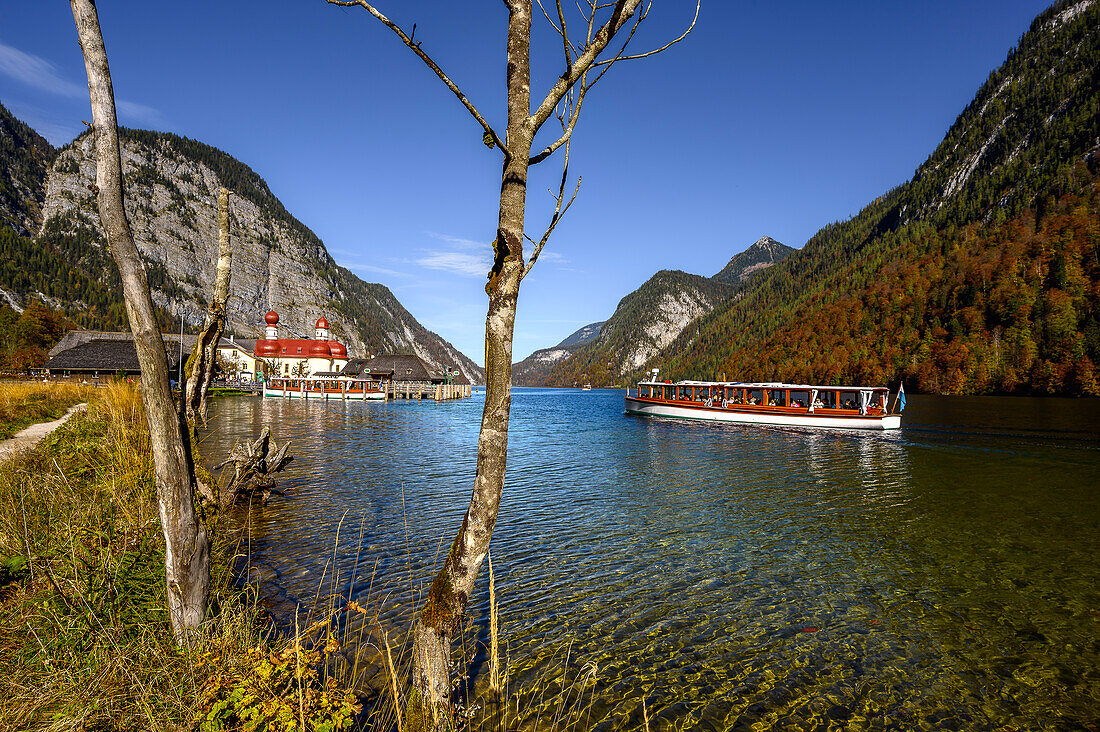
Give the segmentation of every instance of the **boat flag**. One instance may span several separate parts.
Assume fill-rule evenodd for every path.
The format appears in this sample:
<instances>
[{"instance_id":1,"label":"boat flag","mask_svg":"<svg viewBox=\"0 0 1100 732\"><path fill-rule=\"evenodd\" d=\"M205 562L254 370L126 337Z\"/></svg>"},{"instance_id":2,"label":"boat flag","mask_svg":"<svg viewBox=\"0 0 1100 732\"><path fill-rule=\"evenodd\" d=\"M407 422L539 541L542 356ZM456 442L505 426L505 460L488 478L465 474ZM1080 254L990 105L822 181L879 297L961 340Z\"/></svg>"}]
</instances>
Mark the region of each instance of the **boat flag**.
<instances>
[{"instance_id":1,"label":"boat flag","mask_svg":"<svg viewBox=\"0 0 1100 732\"><path fill-rule=\"evenodd\" d=\"M895 408L899 414L904 411L906 404L906 399L904 391L904 383L902 382L899 386L899 392L895 400Z\"/></svg>"}]
</instances>

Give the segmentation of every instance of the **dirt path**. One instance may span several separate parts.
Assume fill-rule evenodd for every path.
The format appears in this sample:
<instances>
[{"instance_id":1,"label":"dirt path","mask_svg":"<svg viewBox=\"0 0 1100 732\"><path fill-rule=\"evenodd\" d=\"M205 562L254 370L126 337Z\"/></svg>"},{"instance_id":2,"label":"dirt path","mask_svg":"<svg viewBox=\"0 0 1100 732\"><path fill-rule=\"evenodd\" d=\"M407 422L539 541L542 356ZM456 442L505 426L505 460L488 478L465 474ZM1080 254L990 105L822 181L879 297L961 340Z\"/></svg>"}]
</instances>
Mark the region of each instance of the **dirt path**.
<instances>
[{"instance_id":1,"label":"dirt path","mask_svg":"<svg viewBox=\"0 0 1100 732\"><path fill-rule=\"evenodd\" d=\"M34 424L17 433L11 438L0 442L0 462L4 461L20 450L33 448L38 442L63 424L75 414L87 408L87 403L81 403L69 408L64 416L56 420L49 422Z\"/></svg>"}]
</instances>

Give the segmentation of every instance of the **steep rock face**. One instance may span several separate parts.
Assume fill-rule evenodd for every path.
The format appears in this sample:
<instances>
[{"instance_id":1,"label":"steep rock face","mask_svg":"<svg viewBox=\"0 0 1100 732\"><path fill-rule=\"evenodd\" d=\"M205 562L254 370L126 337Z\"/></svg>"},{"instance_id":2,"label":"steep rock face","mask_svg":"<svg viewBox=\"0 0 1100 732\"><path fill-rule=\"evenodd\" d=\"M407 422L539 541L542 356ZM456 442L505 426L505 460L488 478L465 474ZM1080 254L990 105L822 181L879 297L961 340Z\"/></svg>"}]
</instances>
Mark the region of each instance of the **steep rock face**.
<instances>
[{"instance_id":1,"label":"steep rock face","mask_svg":"<svg viewBox=\"0 0 1100 732\"><path fill-rule=\"evenodd\" d=\"M683 273L661 271L625 300L637 297L643 301L650 300L654 304L643 306L642 317L613 317L607 322L606 330L609 341L617 336L627 344L618 363L617 374L621 375L638 369L670 344L692 321L711 310L721 300L724 293L714 288L700 277L697 281L692 281L693 276ZM633 303L621 302L616 314L625 307L628 312Z\"/></svg>"},{"instance_id":2,"label":"steep rock face","mask_svg":"<svg viewBox=\"0 0 1100 732\"><path fill-rule=\"evenodd\" d=\"M541 385L550 371L556 363L570 356L581 346L598 338L605 321L600 321L580 328L554 347L537 350L525 359L513 365L513 380L517 385L532 386Z\"/></svg>"},{"instance_id":3,"label":"steep rock face","mask_svg":"<svg viewBox=\"0 0 1100 732\"><path fill-rule=\"evenodd\" d=\"M617 383L647 367L684 332L687 327L710 313L728 299L736 299L740 290L766 269L785 259L795 250L765 235L736 256L712 279L673 270L660 272L620 302L615 314L607 321L586 326L553 348L537 351L513 368L517 382L526 385L567 384L589 381L600 386Z\"/></svg>"},{"instance_id":4,"label":"steep rock face","mask_svg":"<svg viewBox=\"0 0 1100 732\"><path fill-rule=\"evenodd\" d=\"M146 260L155 304L194 327L200 325L213 283L217 233L215 212L216 190L223 185L230 190L230 225L234 254L227 322L230 331L253 338L261 331L263 314L271 308L279 312L284 333L312 337L315 320L323 314L330 322L333 336L348 345L350 354L364 356L384 351L416 353L437 368L455 364L474 384L483 381L482 370L448 343L421 326L384 286L363 282L335 263L317 236L287 212L256 173L228 155L196 141L167 134L124 130L122 155L127 192L127 213L138 247ZM49 171L40 238L45 246L59 240L76 250L87 269L101 268L105 277L111 276L92 190L95 168L92 137L86 133L58 153Z\"/></svg>"},{"instance_id":5,"label":"steep rock face","mask_svg":"<svg viewBox=\"0 0 1100 732\"><path fill-rule=\"evenodd\" d=\"M56 151L48 142L28 126L14 117L4 106L0 104L0 226L8 226L21 236L29 236L41 223L42 209L46 188L46 171Z\"/></svg>"},{"instance_id":6,"label":"steep rock face","mask_svg":"<svg viewBox=\"0 0 1100 732\"><path fill-rule=\"evenodd\" d=\"M941 143L906 186L894 216L900 224L942 212L954 217L959 206L967 216L981 212L990 217L1000 208L1010 216L1031 205L1030 195L1053 177L1067 150L1087 150L1096 144L1099 131L1094 124L1095 104L1100 75L1095 63L1097 36L1094 24L1100 11L1098 0L1061 1L1039 15L1000 68L994 71L956 120Z\"/></svg>"},{"instance_id":7,"label":"steep rock face","mask_svg":"<svg viewBox=\"0 0 1100 732\"><path fill-rule=\"evenodd\" d=\"M770 237L765 235L744 251L734 256L721 271L713 276L715 280L730 284L738 284L744 281L754 274L783 260L796 250Z\"/></svg>"},{"instance_id":8,"label":"steep rock face","mask_svg":"<svg viewBox=\"0 0 1100 732\"><path fill-rule=\"evenodd\" d=\"M598 337L586 342L536 353L520 365L521 372L534 383L564 385L587 382L597 385L619 384L625 376L635 373L676 339L687 326L713 309L733 293L735 288L712 279L679 271L664 270L657 273L639 288L622 299L611 317L601 325ZM540 368L532 362L539 356L548 362L549 368Z\"/></svg>"},{"instance_id":9,"label":"steep rock face","mask_svg":"<svg viewBox=\"0 0 1100 732\"><path fill-rule=\"evenodd\" d=\"M561 347L580 345L596 339L600 335L602 327L606 321L601 321L584 326L579 329L566 338L558 345Z\"/></svg>"}]
</instances>

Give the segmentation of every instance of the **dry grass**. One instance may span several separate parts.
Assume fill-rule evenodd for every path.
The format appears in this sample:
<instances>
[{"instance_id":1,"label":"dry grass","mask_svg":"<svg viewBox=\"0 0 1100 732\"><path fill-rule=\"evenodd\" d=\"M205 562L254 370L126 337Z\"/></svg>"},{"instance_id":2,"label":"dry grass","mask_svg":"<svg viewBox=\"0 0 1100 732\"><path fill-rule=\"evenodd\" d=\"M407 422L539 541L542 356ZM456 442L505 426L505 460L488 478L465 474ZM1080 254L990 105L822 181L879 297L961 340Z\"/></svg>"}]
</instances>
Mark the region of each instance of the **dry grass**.
<instances>
[{"instance_id":1,"label":"dry grass","mask_svg":"<svg viewBox=\"0 0 1100 732\"><path fill-rule=\"evenodd\" d=\"M19 381L15 382L0 382L0 439L7 439L29 425L60 418L70 406L89 400L96 390L92 387L64 382L40 382Z\"/></svg>"},{"instance_id":2,"label":"dry grass","mask_svg":"<svg viewBox=\"0 0 1100 732\"><path fill-rule=\"evenodd\" d=\"M70 421L36 447L0 467L0 730L164 730L193 729L213 686L281 649L262 638L257 608L229 581L228 562L234 548L216 543L211 553L214 578L212 605L217 609L201 647L182 651L174 642L166 612L163 542L156 505L151 454L139 392L132 385L121 383L95 391L89 410Z\"/></svg>"},{"instance_id":3,"label":"dry grass","mask_svg":"<svg viewBox=\"0 0 1100 732\"><path fill-rule=\"evenodd\" d=\"M409 691L411 656L407 633L386 633L377 610L361 608L338 589L352 585L334 572L335 560L327 566L311 609L303 609L298 637L279 641L265 635L257 604L230 581L229 563L237 547L216 541L212 551L214 614L201 647L182 651L174 643L165 609L164 552L156 504L149 440L139 393L131 384L119 383L72 401L90 400L91 406L33 449L0 466L0 730L177 730L234 728L241 718L212 708L244 690L261 697L247 713L291 708L296 725L322 729L318 714L339 707L344 721L355 700L347 695L348 687L378 690L359 721L362 729L401 731L401 710ZM563 664L550 663L546 676L520 698L509 693L507 660L498 669L501 691L455 689L470 709L455 708L453 728L488 731L512 729L521 719L539 729L564 732L587 729L596 688L594 667L572 671L567 649ZM460 632L456 649L457 677L463 680L475 659L485 657L472 622ZM271 671L280 688L257 688L254 679ZM352 576L357 576L371 559L358 556ZM359 532L361 547L364 527L341 525L341 532ZM288 729L274 724L256 729Z\"/></svg>"}]
</instances>

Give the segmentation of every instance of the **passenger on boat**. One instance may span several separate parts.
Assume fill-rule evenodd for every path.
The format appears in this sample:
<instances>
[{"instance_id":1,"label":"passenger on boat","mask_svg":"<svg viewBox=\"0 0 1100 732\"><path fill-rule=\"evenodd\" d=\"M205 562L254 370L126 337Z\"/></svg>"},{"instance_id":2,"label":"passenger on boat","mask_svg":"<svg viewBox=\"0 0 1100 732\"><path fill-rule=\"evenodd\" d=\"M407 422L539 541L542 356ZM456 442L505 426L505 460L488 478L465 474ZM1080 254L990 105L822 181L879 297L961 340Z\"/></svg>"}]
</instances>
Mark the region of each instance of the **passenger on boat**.
<instances>
[{"instance_id":1,"label":"passenger on boat","mask_svg":"<svg viewBox=\"0 0 1100 732\"><path fill-rule=\"evenodd\" d=\"M800 408L804 406L803 405L799 400L792 400L791 404L789 405L792 407L796 407Z\"/></svg>"},{"instance_id":2,"label":"passenger on boat","mask_svg":"<svg viewBox=\"0 0 1100 732\"><path fill-rule=\"evenodd\" d=\"M848 409L855 409L856 407L854 400L850 399L846 399L843 404L843 408Z\"/></svg>"},{"instance_id":3,"label":"passenger on boat","mask_svg":"<svg viewBox=\"0 0 1100 732\"><path fill-rule=\"evenodd\" d=\"M756 405L757 403L755 396L750 396L748 402L749 405Z\"/></svg>"},{"instance_id":4,"label":"passenger on boat","mask_svg":"<svg viewBox=\"0 0 1100 732\"><path fill-rule=\"evenodd\" d=\"M816 409L820 408L824 408L824 402L819 398L813 401L813 408Z\"/></svg>"}]
</instances>

